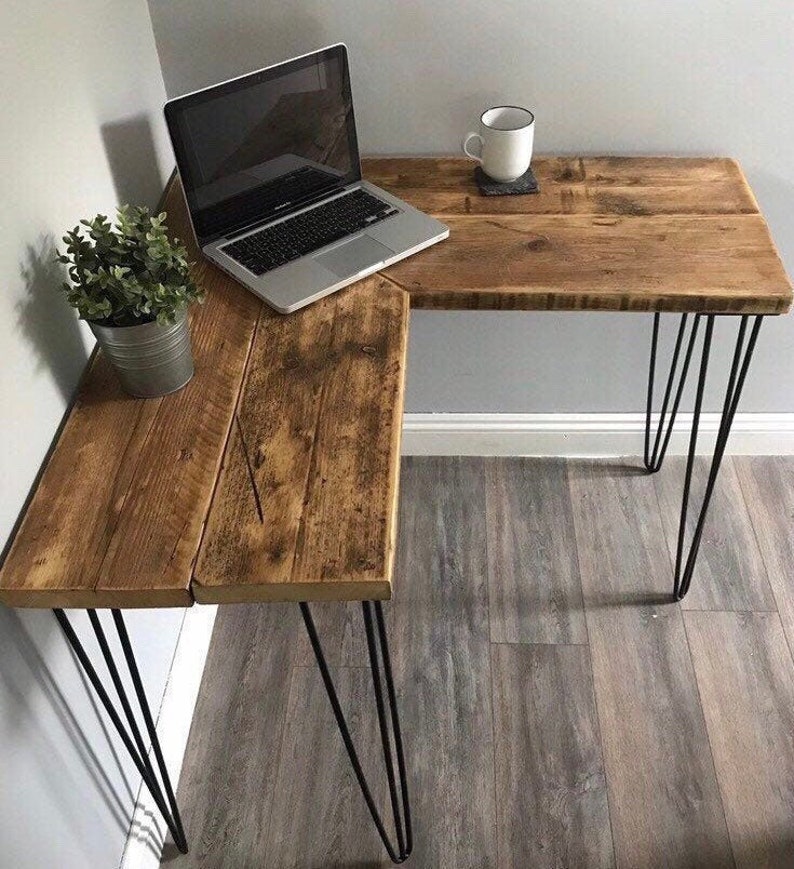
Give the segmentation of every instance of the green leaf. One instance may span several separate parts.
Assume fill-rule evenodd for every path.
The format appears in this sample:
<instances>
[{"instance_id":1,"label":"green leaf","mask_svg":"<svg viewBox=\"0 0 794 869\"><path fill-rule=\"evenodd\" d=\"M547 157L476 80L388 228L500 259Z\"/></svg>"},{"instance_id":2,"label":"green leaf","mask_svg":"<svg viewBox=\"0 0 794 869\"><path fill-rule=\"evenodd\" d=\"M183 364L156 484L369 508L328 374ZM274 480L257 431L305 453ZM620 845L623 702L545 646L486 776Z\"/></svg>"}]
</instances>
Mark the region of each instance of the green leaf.
<instances>
[{"instance_id":1,"label":"green leaf","mask_svg":"<svg viewBox=\"0 0 794 869\"><path fill-rule=\"evenodd\" d=\"M124 204L117 209L116 222L113 226L105 215L97 214L92 220L85 219L63 236L66 252L56 251L57 261L65 266L70 282L62 284L62 290L69 304L74 307L82 318L107 320L116 323L126 323L156 319L160 322L173 322L177 312L194 301L202 302L206 293L193 282L185 247L176 239L170 239L165 224L166 212L151 217L147 208Z\"/></svg>"}]
</instances>

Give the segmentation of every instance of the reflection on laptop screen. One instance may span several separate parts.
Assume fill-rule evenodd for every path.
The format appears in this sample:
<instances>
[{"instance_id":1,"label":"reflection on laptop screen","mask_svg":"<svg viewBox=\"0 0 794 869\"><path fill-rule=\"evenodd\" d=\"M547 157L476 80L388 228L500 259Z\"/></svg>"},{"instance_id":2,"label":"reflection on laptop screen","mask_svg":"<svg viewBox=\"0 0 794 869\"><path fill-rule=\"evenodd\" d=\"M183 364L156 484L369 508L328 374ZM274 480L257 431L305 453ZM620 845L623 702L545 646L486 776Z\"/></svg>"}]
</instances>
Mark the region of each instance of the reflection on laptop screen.
<instances>
[{"instance_id":1,"label":"reflection on laptop screen","mask_svg":"<svg viewBox=\"0 0 794 869\"><path fill-rule=\"evenodd\" d=\"M351 181L358 168L348 74L342 46L229 82L170 103L166 112L188 201L199 238L222 235L249 224L267 219Z\"/></svg>"}]
</instances>

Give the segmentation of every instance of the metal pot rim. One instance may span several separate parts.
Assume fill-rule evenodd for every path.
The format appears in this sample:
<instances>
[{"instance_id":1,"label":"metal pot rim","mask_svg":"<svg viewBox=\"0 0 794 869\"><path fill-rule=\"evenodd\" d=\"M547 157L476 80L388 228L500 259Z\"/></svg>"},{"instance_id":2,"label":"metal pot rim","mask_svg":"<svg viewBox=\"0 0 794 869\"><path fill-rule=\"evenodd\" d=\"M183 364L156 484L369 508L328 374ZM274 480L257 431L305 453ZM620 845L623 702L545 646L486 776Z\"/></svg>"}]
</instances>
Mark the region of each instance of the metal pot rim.
<instances>
[{"instance_id":1,"label":"metal pot rim","mask_svg":"<svg viewBox=\"0 0 794 869\"><path fill-rule=\"evenodd\" d=\"M122 331L128 329L136 329L147 326L158 326L161 328L168 328L177 324L187 316L187 308L185 307L176 312L174 323L159 324L156 319L144 321L139 323L123 326L108 324L93 320L84 320L90 327L94 327L116 331Z\"/></svg>"}]
</instances>

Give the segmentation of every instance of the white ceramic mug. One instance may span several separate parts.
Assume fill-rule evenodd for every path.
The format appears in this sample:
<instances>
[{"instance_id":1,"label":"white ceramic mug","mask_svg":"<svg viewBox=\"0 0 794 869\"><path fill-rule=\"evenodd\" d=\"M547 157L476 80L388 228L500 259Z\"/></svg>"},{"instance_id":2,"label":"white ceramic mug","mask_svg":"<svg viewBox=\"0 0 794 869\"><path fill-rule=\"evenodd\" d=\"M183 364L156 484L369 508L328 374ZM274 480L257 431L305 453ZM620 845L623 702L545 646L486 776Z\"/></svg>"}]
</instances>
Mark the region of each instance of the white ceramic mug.
<instances>
[{"instance_id":1,"label":"white ceramic mug","mask_svg":"<svg viewBox=\"0 0 794 869\"><path fill-rule=\"evenodd\" d=\"M482 114L480 121L480 132L469 132L462 143L463 153L480 163L484 172L490 177L499 182L511 182L522 176L529 168L532 156L534 137L534 114L527 109L514 106L501 106L488 109ZM474 139L480 139L480 154L472 153L468 148L469 144Z\"/></svg>"}]
</instances>

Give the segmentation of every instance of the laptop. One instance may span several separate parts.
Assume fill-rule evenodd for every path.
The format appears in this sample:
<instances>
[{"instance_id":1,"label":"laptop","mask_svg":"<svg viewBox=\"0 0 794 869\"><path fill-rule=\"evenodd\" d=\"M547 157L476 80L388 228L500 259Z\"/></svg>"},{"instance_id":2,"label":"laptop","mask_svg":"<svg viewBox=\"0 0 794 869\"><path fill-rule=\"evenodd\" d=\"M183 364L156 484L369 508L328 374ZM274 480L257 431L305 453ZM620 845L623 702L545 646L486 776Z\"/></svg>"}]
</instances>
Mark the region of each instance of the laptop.
<instances>
[{"instance_id":1,"label":"laptop","mask_svg":"<svg viewBox=\"0 0 794 869\"><path fill-rule=\"evenodd\" d=\"M279 312L287 314L447 237L450 230L443 224L362 179L346 46L339 44L168 101L164 111L195 236L204 255Z\"/></svg>"}]
</instances>

